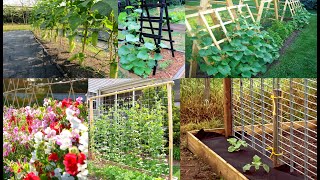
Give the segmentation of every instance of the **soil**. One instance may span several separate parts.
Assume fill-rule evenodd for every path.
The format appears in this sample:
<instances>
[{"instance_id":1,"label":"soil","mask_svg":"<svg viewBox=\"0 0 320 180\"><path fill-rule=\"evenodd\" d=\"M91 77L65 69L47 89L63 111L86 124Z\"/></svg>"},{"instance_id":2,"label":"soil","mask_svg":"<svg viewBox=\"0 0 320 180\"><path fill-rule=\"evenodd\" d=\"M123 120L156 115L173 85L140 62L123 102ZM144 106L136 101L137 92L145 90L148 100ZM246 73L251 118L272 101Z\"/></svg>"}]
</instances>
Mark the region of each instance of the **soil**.
<instances>
[{"instance_id":1,"label":"soil","mask_svg":"<svg viewBox=\"0 0 320 180\"><path fill-rule=\"evenodd\" d=\"M103 52L95 57L96 53L92 52L88 50L85 50L86 57L81 67L78 61L73 61L71 62L67 60L74 54L81 52L81 47L79 43L77 43L76 47L72 53L68 53L69 46L67 38L63 38L59 37L58 38L57 42L46 40L41 39L36 33L35 36L41 43L46 49L48 53L55 61L67 75L68 77L75 78L85 77L88 78L97 78L108 77L109 69L106 59L108 59L108 55Z\"/></svg>"},{"instance_id":2,"label":"soil","mask_svg":"<svg viewBox=\"0 0 320 180\"><path fill-rule=\"evenodd\" d=\"M180 179L183 180L213 180L220 179L220 178L207 163L200 158L195 155L190 151L188 150L186 146L181 145L180 148L180 175ZM181 135L181 144L186 144L186 135Z\"/></svg>"},{"instance_id":3,"label":"soil","mask_svg":"<svg viewBox=\"0 0 320 180\"><path fill-rule=\"evenodd\" d=\"M243 173L248 179L257 180L261 180L265 179L272 180L286 179L295 180L303 179L303 176L295 172L291 173L287 172L287 168L283 167L275 169L276 168L271 168L273 165L272 161L268 158L249 146L245 148L243 148L239 151L231 153L228 152L229 143L227 142L227 138L220 134L211 132L207 132L200 130L196 136L196 137L216 153L230 164L240 172L243 172L242 167L246 164L252 162L253 155L258 155L261 159L262 163L267 164L270 168L269 173L265 172L262 167L258 170L254 172L254 168L251 168L250 171Z\"/></svg>"},{"instance_id":4,"label":"soil","mask_svg":"<svg viewBox=\"0 0 320 180\"><path fill-rule=\"evenodd\" d=\"M166 49L162 49L161 52L162 57L163 55L163 59L158 62L158 65L156 73L153 77L152 73L149 77L150 78L170 78L174 77L181 67L184 66L185 62L185 54L184 52L176 51L174 52L175 56L176 57L172 57L171 51ZM161 70L159 67L159 64L168 60L172 60L172 62L165 70ZM183 76L184 78L184 75Z\"/></svg>"}]
</instances>

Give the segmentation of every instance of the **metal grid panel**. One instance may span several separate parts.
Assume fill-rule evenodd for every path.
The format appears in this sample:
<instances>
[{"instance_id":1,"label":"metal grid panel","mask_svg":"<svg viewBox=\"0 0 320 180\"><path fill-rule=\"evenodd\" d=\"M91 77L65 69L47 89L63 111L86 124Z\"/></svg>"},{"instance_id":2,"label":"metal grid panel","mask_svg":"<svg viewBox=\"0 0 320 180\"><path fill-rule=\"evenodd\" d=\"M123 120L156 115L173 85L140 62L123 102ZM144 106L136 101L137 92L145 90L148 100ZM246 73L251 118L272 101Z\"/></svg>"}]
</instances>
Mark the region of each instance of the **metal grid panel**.
<instances>
[{"instance_id":1,"label":"metal grid panel","mask_svg":"<svg viewBox=\"0 0 320 180\"><path fill-rule=\"evenodd\" d=\"M317 179L317 145L317 83L316 79L261 79L255 78L253 79L232 79L232 103L233 135L238 138L247 141L249 145L266 156L270 157L270 152L265 149L268 147L272 147L283 155L278 156L278 165L287 164L290 168L291 172L297 172L303 175L307 179ZM282 92L282 96L279 99L279 109L274 109L276 96L274 96L276 91ZM281 112L275 116L274 112ZM273 133L277 131L278 137ZM274 122L275 117L278 119Z\"/></svg>"},{"instance_id":2,"label":"metal grid panel","mask_svg":"<svg viewBox=\"0 0 320 180\"><path fill-rule=\"evenodd\" d=\"M95 101L92 118L90 117L90 129L91 138L89 143L91 158L100 157L112 164L124 167L128 167L134 170L140 171L151 175L155 173L159 176L166 177L172 175L172 139L170 143L170 122L169 117L170 115L168 105L169 91L167 91L167 84L171 84L173 81L158 83L162 86L157 86L149 85L136 88L128 89L121 91L110 92L99 96L91 97L89 101ZM106 133L101 135L102 129L107 129ZM162 127L157 126L154 124L162 124ZM169 145L169 156L167 153ZM155 141L160 142L155 145ZM148 115L148 119L144 118ZM169 127L167 126L169 120ZM129 162L127 158L131 159Z\"/></svg>"}]
</instances>

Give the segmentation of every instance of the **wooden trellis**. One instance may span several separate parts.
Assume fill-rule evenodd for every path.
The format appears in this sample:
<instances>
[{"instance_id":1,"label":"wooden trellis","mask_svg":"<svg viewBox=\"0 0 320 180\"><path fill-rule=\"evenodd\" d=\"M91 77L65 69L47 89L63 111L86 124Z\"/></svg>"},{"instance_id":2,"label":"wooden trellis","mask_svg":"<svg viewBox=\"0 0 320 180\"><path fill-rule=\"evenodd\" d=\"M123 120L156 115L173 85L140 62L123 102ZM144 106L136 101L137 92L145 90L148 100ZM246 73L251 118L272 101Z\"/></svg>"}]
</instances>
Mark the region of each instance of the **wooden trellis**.
<instances>
[{"instance_id":1,"label":"wooden trellis","mask_svg":"<svg viewBox=\"0 0 320 180\"><path fill-rule=\"evenodd\" d=\"M298 12L296 11L303 10L303 7L300 1L301 0L285 0L284 2L282 1L279 2L281 6L283 3L283 8L282 12L281 21L283 21L284 17L285 17L287 8L289 8L289 9L291 16L293 16Z\"/></svg>"},{"instance_id":2,"label":"wooden trellis","mask_svg":"<svg viewBox=\"0 0 320 180\"><path fill-rule=\"evenodd\" d=\"M144 43L144 37L153 39L156 46L158 48L160 47L161 41L166 41L170 43L170 48L165 48L171 50L172 56L173 58L174 56L174 51L176 51L173 46L174 40L172 40L172 34L171 34L173 31L170 26L170 22L171 18L169 16L168 8L168 4L166 0L159 0L158 3L149 3L148 4L146 0L141 0L141 4L140 6L142 10L145 10L146 14L146 18L143 11L142 12L139 19L140 23L140 27L139 40L140 42ZM151 17L149 8L155 8L158 7L160 11L160 15L158 16L152 16ZM126 0L126 2L125 6L134 6L139 7L139 6L132 4L130 0ZM162 34L163 30L168 32L169 39L164 38ZM154 76L156 72L157 62L157 60L153 70L153 74ZM121 7L125 7L119 2L118 3L118 9L121 9ZM163 28L163 24L167 24L167 28ZM148 22L146 23L150 25L149 26L145 26L144 22ZM145 31L150 29L151 33ZM153 23L157 23L155 28ZM159 49L157 53L161 53ZM122 30L124 29L120 29L118 30Z\"/></svg>"},{"instance_id":3,"label":"wooden trellis","mask_svg":"<svg viewBox=\"0 0 320 180\"><path fill-rule=\"evenodd\" d=\"M278 10L278 0L262 0L259 2L258 0L254 0L255 6L250 6L248 7L257 9L258 12L256 13L257 14L253 13L256 18L256 21L259 22L260 22L262 18L266 18L266 12L270 11L270 10L274 11L274 16L273 20L275 20L279 19ZM247 2L251 2L252 0L240 0L239 3L240 4L246 4Z\"/></svg>"},{"instance_id":4,"label":"wooden trellis","mask_svg":"<svg viewBox=\"0 0 320 180\"><path fill-rule=\"evenodd\" d=\"M231 6L212 9L197 12L197 13L186 15L186 21L185 19L187 29L191 36L195 36L193 27L191 26L190 21L194 18L198 18L200 25L204 26L204 30L208 32L213 41L213 45L220 49L221 49L220 44L221 44L227 41L230 42L231 40L229 36L228 37L228 32L226 26L227 25L234 23L239 19L239 15L244 15L245 20L247 23L249 18L253 23L255 20L247 3L241 5L237 5ZM197 64L194 59L191 64L189 76L193 78L196 74ZM192 57L194 58L195 56L201 48L196 40L193 40ZM217 29L221 28L224 37L222 39L218 39L213 32L219 30ZM221 15L222 12L227 12L228 16L229 16L225 22ZM208 22L207 17L211 17L208 19L213 22L211 23ZM246 10L247 14L245 14L244 10ZM205 57L205 60L207 64L208 63ZM203 48L208 48L207 46Z\"/></svg>"}]
</instances>

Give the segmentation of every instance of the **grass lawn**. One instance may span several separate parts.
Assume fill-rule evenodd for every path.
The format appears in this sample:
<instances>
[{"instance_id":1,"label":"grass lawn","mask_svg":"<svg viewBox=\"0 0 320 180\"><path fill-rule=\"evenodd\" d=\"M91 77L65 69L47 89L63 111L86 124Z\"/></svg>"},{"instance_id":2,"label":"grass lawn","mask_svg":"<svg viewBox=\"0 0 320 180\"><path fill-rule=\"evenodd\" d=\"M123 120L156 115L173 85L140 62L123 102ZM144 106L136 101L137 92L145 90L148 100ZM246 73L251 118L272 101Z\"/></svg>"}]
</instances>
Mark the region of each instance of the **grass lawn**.
<instances>
[{"instance_id":1,"label":"grass lawn","mask_svg":"<svg viewBox=\"0 0 320 180\"><path fill-rule=\"evenodd\" d=\"M31 30L31 25L19 24L4 24L3 27L3 31L7 31L22 30Z\"/></svg>"},{"instance_id":2,"label":"grass lawn","mask_svg":"<svg viewBox=\"0 0 320 180\"><path fill-rule=\"evenodd\" d=\"M174 165L173 168L173 175L174 177L178 177L179 180L180 180L180 166L176 165Z\"/></svg>"},{"instance_id":3,"label":"grass lawn","mask_svg":"<svg viewBox=\"0 0 320 180\"><path fill-rule=\"evenodd\" d=\"M317 77L317 15L312 15L310 19L310 24L305 27L296 38L292 44L286 50L284 54L280 56L279 60L261 77L263 77L296 78L312 78Z\"/></svg>"}]
</instances>

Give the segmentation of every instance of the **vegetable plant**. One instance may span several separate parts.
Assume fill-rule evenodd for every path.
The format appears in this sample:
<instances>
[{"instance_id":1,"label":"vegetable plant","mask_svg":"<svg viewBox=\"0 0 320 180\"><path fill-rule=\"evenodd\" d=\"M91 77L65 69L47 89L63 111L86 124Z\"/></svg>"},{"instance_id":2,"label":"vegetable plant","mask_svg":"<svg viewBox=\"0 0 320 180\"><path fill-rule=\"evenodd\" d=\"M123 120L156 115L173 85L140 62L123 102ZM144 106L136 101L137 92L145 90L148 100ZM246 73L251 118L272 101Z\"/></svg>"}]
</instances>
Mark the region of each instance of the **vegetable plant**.
<instances>
[{"instance_id":1,"label":"vegetable plant","mask_svg":"<svg viewBox=\"0 0 320 180\"><path fill-rule=\"evenodd\" d=\"M119 51L118 51L120 59L120 63L123 68L127 70L132 71L136 74L143 77L148 77L151 72L153 67L156 65L156 61L158 61L163 58L160 52L161 47L166 47L161 43L158 48L154 43L145 42L145 43L139 41L140 29L140 25L138 19L142 13L142 9L135 9L131 6L127 6L126 9L132 10L132 13L122 12L119 15L119 24L125 29L119 33L119 40L121 40Z\"/></svg>"},{"instance_id":2,"label":"vegetable plant","mask_svg":"<svg viewBox=\"0 0 320 180\"><path fill-rule=\"evenodd\" d=\"M228 152L232 152L239 151L241 147L241 146L246 147L247 147L247 145L246 141L240 140L239 138L239 140L235 138L230 138L226 140L230 143L230 146L228 148Z\"/></svg>"},{"instance_id":3,"label":"vegetable plant","mask_svg":"<svg viewBox=\"0 0 320 180\"><path fill-rule=\"evenodd\" d=\"M268 173L270 170L269 166L268 165L261 162L261 158L259 156L255 155L253 158L253 161L249 164L245 164L247 165L243 166L243 172L249 171L252 166L255 168L255 171L259 170L261 166L262 166L264 170Z\"/></svg>"}]
</instances>

